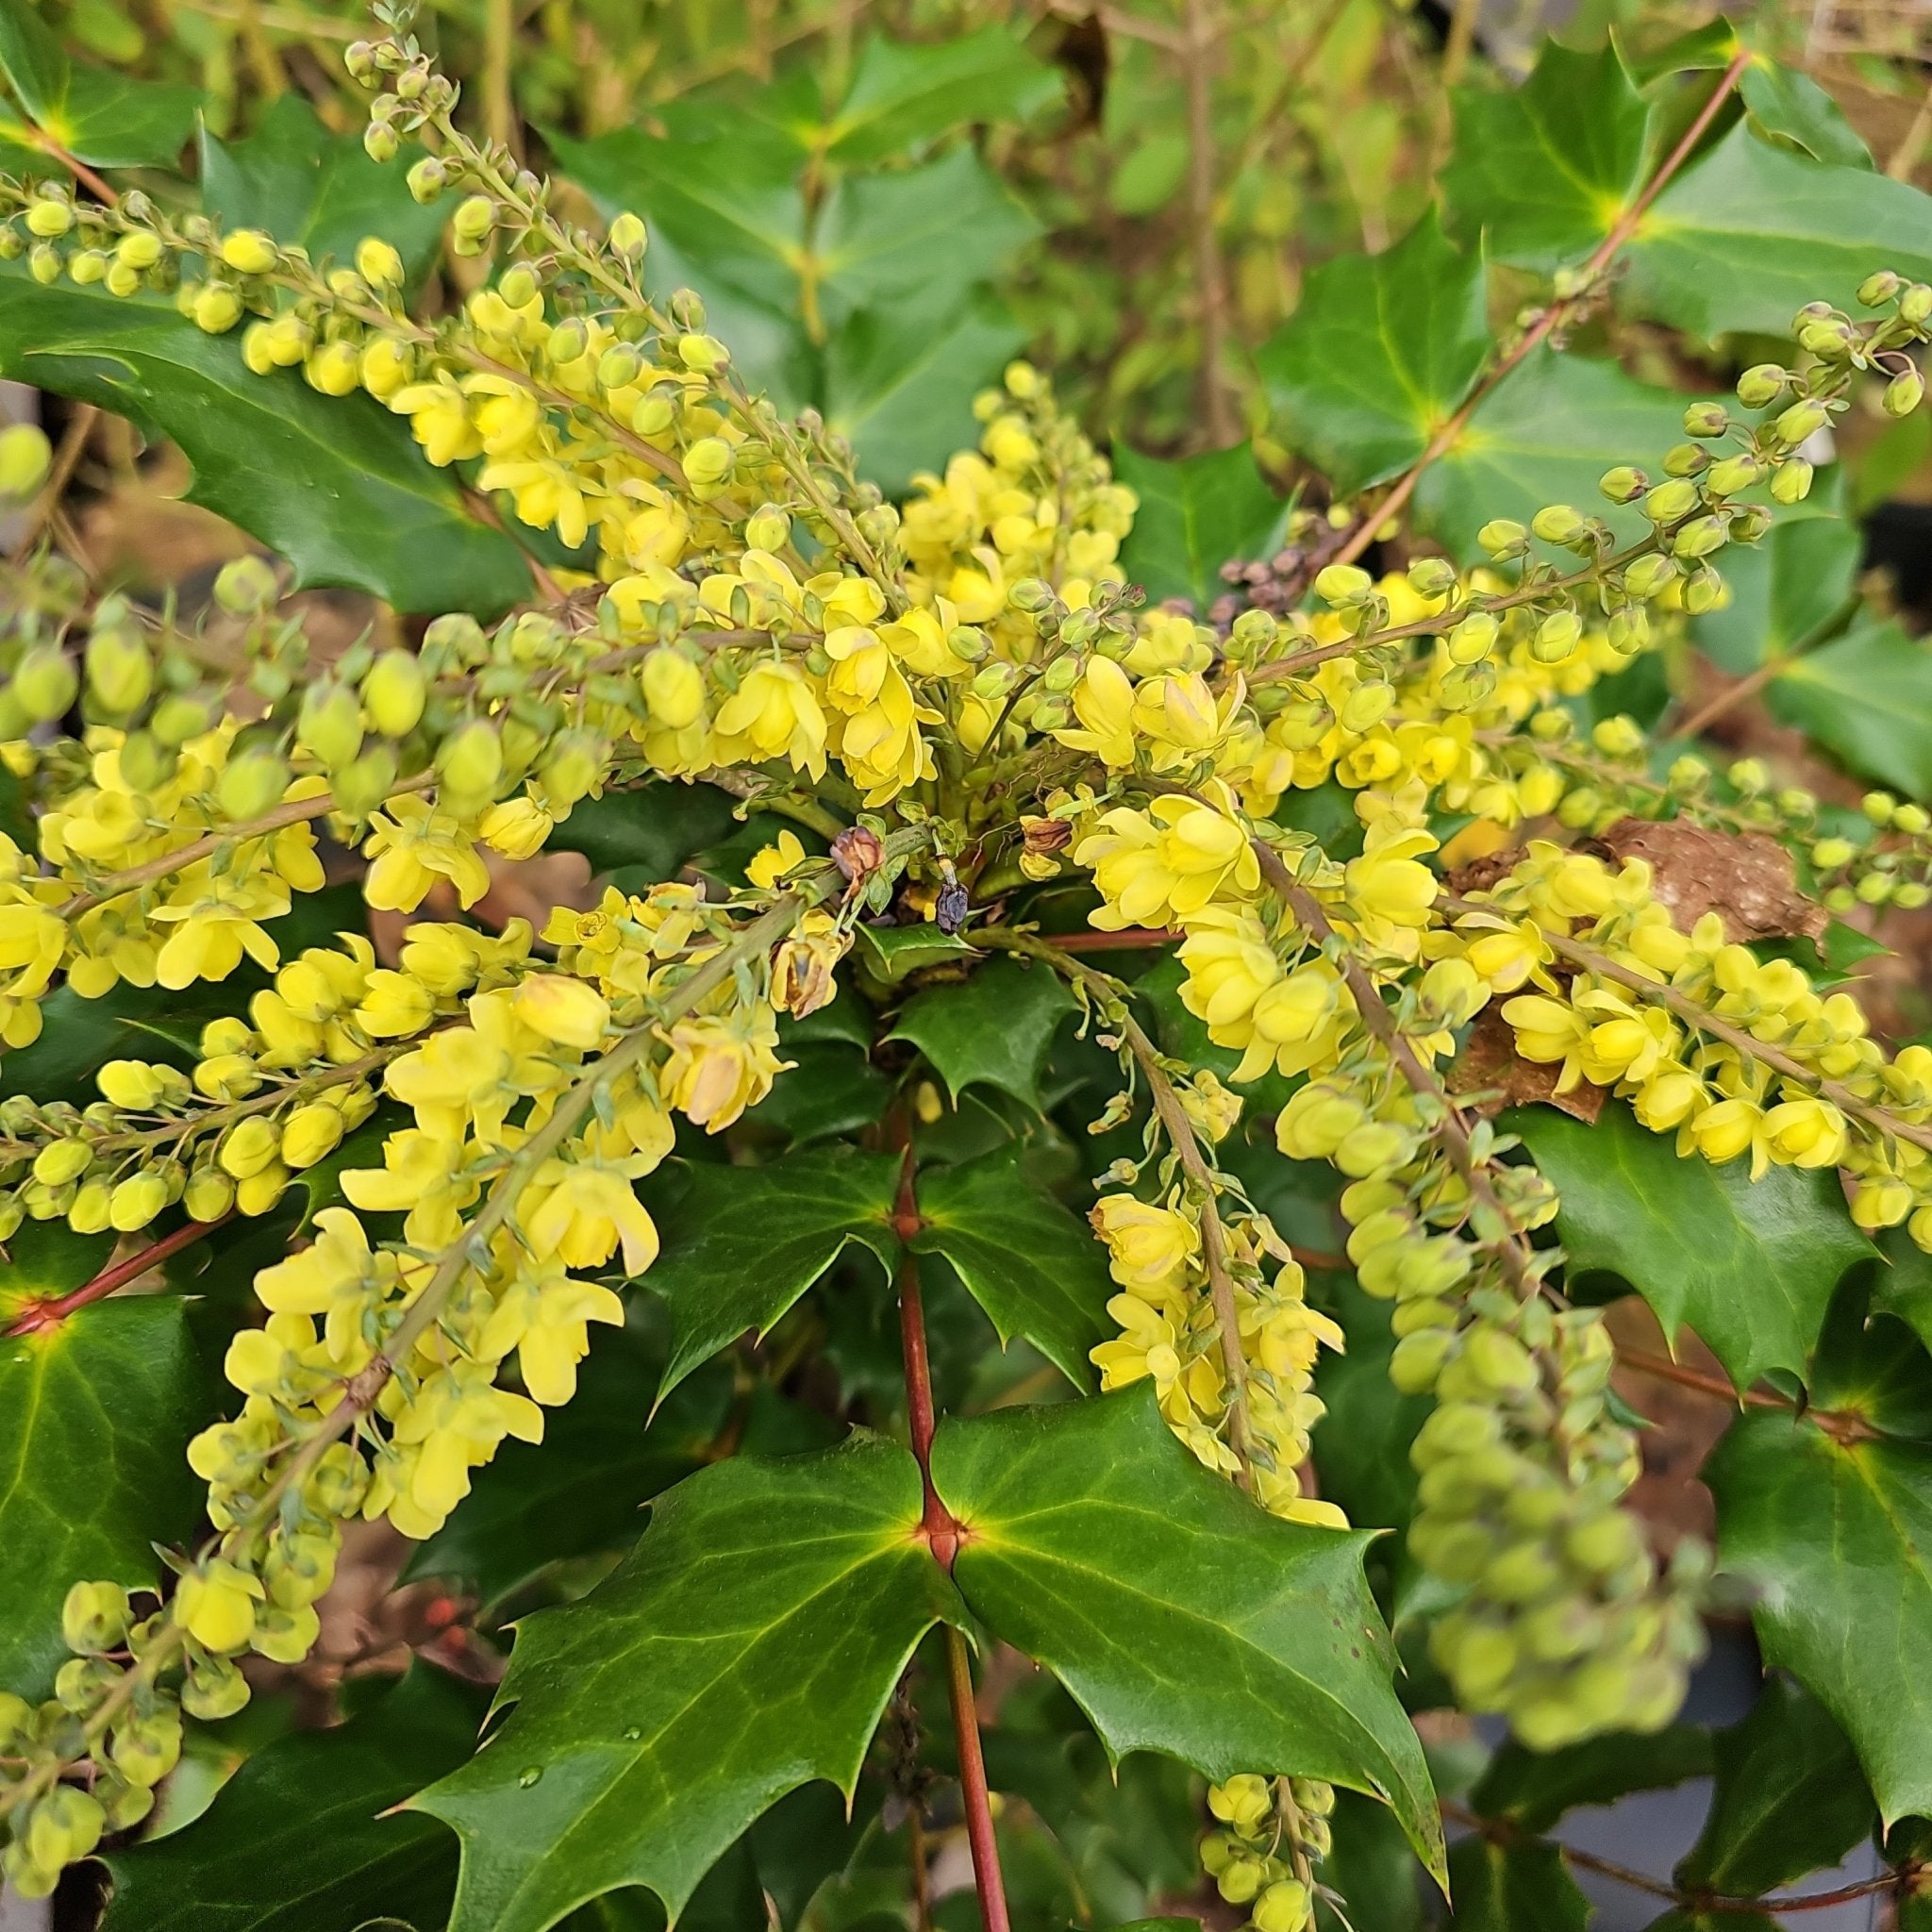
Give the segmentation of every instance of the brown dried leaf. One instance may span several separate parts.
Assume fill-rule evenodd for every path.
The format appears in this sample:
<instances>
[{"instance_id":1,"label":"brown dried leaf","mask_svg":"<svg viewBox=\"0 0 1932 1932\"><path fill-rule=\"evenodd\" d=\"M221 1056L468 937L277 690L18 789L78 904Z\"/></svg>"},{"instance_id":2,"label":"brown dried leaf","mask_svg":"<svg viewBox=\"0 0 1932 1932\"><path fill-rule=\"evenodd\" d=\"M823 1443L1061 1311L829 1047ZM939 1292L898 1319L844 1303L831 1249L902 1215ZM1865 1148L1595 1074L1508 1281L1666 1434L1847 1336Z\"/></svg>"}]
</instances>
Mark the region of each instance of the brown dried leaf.
<instances>
[{"instance_id":1,"label":"brown dried leaf","mask_svg":"<svg viewBox=\"0 0 1932 1932\"><path fill-rule=\"evenodd\" d=\"M1526 1061L1516 1052L1513 1030L1493 1004L1478 1017L1458 1055L1447 1070L1447 1084L1452 1095L1482 1094L1474 1107L1484 1115L1491 1115L1510 1106L1538 1103L1550 1105L1591 1125L1598 1121L1609 1090L1583 1080L1559 1095L1556 1090L1560 1065Z\"/></svg>"},{"instance_id":2,"label":"brown dried leaf","mask_svg":"<svg viewBox=\"0 0 1932 1932\"><path fill-rule=\"evenodd\" d=\"M1667 908L1676 927L1687 933L1709 910L1722 914L1726 940L1735 942L1779 937L1823 938L1829 915L1798 889L1792 857L1778 841L1762 833L1726 833L1678 821L1652 821L1625 818L1611 825L1593 844L1607 858L1643 860L1651 867L1654 895Z\"/></svg>"}]
</instances>

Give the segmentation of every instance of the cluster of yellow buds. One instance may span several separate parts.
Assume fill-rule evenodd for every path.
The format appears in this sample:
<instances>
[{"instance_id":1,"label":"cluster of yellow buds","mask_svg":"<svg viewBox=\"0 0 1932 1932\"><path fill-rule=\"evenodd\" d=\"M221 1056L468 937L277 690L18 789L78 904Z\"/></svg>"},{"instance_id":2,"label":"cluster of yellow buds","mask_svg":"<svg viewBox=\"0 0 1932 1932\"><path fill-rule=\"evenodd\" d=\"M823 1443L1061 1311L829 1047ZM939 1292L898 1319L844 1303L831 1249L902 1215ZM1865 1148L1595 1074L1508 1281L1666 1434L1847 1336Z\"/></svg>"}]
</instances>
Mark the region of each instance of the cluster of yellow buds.
<instances>
[{"instance_id":1,"label":"cluster of yellow buds","mask_svg":"<svg viewBox=\"0 0 1932 1932\"><path fill-rule=\"evenodd\" d=\"M1271 1779L1244 1773L1208 1789L1208 1808L1221 1828L1207 1835L1200 1848L1201 1860L1224 1901L1248 1908L1248 1932L1307 1932L1314 1924L1316 1900L1324 1894L1311 1869L1332 1850L1333 1788L1324 1782L1297 1777Z\"/></svg>"},{"instance_id":2,"label":"cluster of yellow buds","mask_svg":"<svg viewBox=\"0 0 1932 1932\"><path fill-rule=\"evenodd\" d=\"M1706 912L1685 935L1652 894L1650 867L1633 858L1614 871L1598 858L1541 843L1456 922L1465 958L1496 985L1529 986L1501 1007L1524 1059L1557 1066L1559 1092L1587 1080L1628 1097L1639 1119L1655 1133L1675 1133L1678 1152L1720 1162L1749 1157L1754 1179L1771 1164L1844 1169L1853 1176L1852 1216L1868 1230L1905 1224L1917 1244L1932 1251L1932 1051L1909 1044L1890 1059L1869 1034L1867 1016L1849 992L1817 993L1804 970L1787 959L1761 960L1746 944L1728 940L1721 912Z\"/></svg>"},{"instance_id":3,"label":"cluster of yellow buds","mask_svg":"<svg viewBox=\"0 0 1932 1932\"><path fill-rule=\"evenodd\" d=\"M1311 1385L1319 1350L1345 1346L1339 1324L1306 1301L1304 1272L1264 1216L1248 1209L1231 1211L1224 1194L1217 1205L1237 1318L1246 1434L1232 1441L1231 1386L1196 1206L1177 1184L1158 1205L1124 1191L1104 1194L1092 1211L1091 1222L1108 1248L1110 1271L1121 1291L1107 1306L1123 1333L1091 1352L1106 1390L1152 1377L1168 1424L1206 1466L1248 1480L1263 1507L1289 1520L1346 1527L1346 1518L1335 1505L1304 1494L1297 1474L1307 1455L1309 1434L1324 1410ZM1202 1140L1232 1125L1240 1106L1208 1074L1181 1093Z\"/></svg>"}]
</instances>

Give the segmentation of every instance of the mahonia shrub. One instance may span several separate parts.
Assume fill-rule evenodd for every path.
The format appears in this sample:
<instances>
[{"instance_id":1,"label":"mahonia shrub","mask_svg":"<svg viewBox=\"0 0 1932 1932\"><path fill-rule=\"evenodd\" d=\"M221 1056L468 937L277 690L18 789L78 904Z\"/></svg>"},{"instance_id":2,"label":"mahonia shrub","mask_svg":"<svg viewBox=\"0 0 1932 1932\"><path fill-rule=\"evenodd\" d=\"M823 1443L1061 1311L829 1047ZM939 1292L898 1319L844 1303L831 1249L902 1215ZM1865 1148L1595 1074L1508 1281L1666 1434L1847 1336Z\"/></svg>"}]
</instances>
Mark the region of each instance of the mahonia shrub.
<instances>
[{"instance_id":1,"label":"mahonia shrub","mask_svg":"<svg viewBox=\"0 0 1932 1932\"><path fill-rule=\"evenodd\" d=\"M1928 766L1918 649L1893 627L1762 657L1825 749L1892 786L1838 806L1633 715L1724 614L1809 606L1825 434L1857 408L1911 417L1932 309L1932 225L1912 190L1767 140L1762 58L1707 34L1666 152L1620 56L1552 55L1477 135L1554 141L1534 107L1570 87L1615 210L1532 206L1465 156L1457 223L1556 273L1547 299L1490 340L1481 273L1432 216L1390 252L1331 264L1271 354L1297 443L1328 466L1332 505L1277 509L1263 556L1214 551L1263 485L1219 455L1118 475L1028 361L978 394L976 441L889 501L845 438L748 384L699 293L658 283L647 205L588 229L552 183L472 134L399 7L346 59L374 100L356 192L382 216L338 252L253 220L160 175L170 109L137 91L118 122L30 14L9 8L1 47L36 164L0 185L0 347L13 372L173 436L195 464L195 494L258 538L199 615L117 592L60 527L72 450L25 426L0 435L0 482L27 508L0 642L0 1232L7 1241L0 1810L7 1881L30 1898L104 1857L108 1927L185 1924L232 1899L239 1924L527 1931L665 1918L695 1925L963 1924L931 1835L964 1841L982 1924L1112 1924L1211 1890L1258 1932L1422 1923L1424 1892L1466 1924L1581 1925L1589 1908L1550 1833L1568 1807L1716 1770L1710 1824L1661 1895L1675 1925L1765 1909L1877 1825L1901 1926L1922 1912L1928 1645L1924 1252L1932 1251L1932 1049L1885 1043L1843 979L1863 937L1842 915L1932 901L1932 819L1905 781ZM1561 413L1558 352L1628 250L1635 300L1682 326L1784 339L1566 502L1471 499L1501 408ZM361 1522L418 1544L407 1575L447 1579L435 1654L339 1727L269 1743L208 1804L253 1690L319 1652L345 1537ZM1591 1282L1609 1272L1716 1362L1625 1361L1742 1405L1708 1468L1719 1540L1659 1547L1632 1506L1642 1421L1612 1385L1621 1341ZM1667 250L1797 171L1841 208L1829 247L1759 233L1761 263L1712 295ZM1746 1610L1781 1677L1718 1740L1680 1717L1710 1609ZM476 918L503 864L581 852L598 884L539 920ZM1409 1711L1453 1707L1505 1741L1446 1805ZM407 618L324 652L289 590L357 584ZM419 295L439 239L461 299ZM1789 87L1778 132L1825 110Z\"/></svg>"}]
</instances>

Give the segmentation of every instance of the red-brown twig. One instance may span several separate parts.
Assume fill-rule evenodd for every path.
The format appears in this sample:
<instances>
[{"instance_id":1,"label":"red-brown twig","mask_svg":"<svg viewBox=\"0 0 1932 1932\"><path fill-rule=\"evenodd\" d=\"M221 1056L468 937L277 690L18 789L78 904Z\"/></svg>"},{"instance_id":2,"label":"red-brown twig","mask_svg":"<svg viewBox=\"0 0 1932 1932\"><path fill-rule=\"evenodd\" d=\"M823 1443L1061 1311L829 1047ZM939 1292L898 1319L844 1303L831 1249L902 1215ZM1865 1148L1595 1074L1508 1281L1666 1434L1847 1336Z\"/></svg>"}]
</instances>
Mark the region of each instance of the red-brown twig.
<instances>
[{"instance_id":1,"label":"red-brown twig","mask_svg":"<svg viewBox=\"0 0 1932 1932\"><path fill-rule=\"evenodd\" d=\"M55 1328L74 1310L108 1296L132 1280L204 1238L232 1216L209 1222L192 1221L125 1259L108 1267L91 1280L60 1296L25 1301L3 1332L9 1338Z\"/></svg>"},{"instance_id":2,"label":"red-brown twig","mask_svg":"<svg viewBox=\"0 0 1932 1932\"><path fill-rule=\"evenodd\" d=\"M1570 320L1591 294L1600 276L1636 231L1654 201L1683 166L1740 79L1752 58L1747 50L1740 50L1723 75L1713 93L1633 204L1624 211L1579 273L1579 293L1551 303L1507 351L1489 369L1461 407L1446 421L1380 504L1361 517L1333 560L1339 564L1355 562L1374 540L1375 531L1406 507L1424 471L1456 445L1480 403L1562 324Z\"/></svg>"},{"instance_id":3,"label":"red-brown twig","mask_svg":"<svg viewBox=\"0 0 1932 1932\"><path fill-rule=\"evenodd\" d=\"M930 1450L937 1424L917 1260L908 1244L924 1224L917 1204L915 1158L904 1119L896 1124L902 1144L900 1176L892 1224L906 1249L896 1275L911 1447L921 1469L924 1499L924 1532L935 1559L950 1573L959 1541L959 1525L936 1492L930 1474ZM1010 1932L967 1649L962 1633L949 1624L945 1633L950 1700L957 1738L962 1799L984 1932Z\"/></svg>"}]
</instances>

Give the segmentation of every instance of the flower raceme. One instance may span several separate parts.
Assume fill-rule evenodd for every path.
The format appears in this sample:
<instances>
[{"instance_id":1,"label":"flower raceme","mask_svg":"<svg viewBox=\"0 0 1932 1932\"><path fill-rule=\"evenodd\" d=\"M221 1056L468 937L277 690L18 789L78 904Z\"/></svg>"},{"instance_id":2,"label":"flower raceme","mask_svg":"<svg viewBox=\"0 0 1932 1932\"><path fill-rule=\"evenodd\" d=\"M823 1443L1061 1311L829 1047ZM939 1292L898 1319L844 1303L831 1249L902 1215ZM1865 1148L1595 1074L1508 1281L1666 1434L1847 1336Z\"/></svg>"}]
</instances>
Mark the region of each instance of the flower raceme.
<instances>
[{"instance_id":1,"label":"flower raceme","mask_svg":"<svg viewBox=\"0 0 1932 1932\"><path fill-rule=\"evenodd\" d=\"M0 1228L58 1218L83 1231L267 1212L298 1174L340 1156L341 1201L315 1213L307 1245L257 1276L263 1323L235 1337L224 1367L240 1402L192 1444L217 1534L149 1611L110 1584L76 1584L64 1623L74 1656L46 1707L0 1700L10 1878L28 1891L144 1811L191 1716L225 1716L247 1696L238 1657L303 1656L351 1516L433 1535L505 1439L534 1441L660 1240L637 1188L672 1151L675 1119L722 1134L782 1074L777 1021L833 999L854 917L865 909L932 908L1067 876L1092 886L1094 927L1176 935L1183 1007L1234 1059L1228 1077L1168 1064L1146 1162L1106 1177L1092 1218L1118 1290L1095 1362L1108 1388L1145 1378L1191 1453L1294 1522L1341 1520L1305 1482L1318 1357L1346 1342L1269 1220L1213 1161L1257 1080L1295 1081L1273 1124L1281 1155L1335 1165L1358 1281L1391 1308L1394 1381L1437 1402L1412 1450L1421 1478L1410 1547L1450 1603L1430 1641L1461 1698L1543 1747L1673 1715L1697 1645L1695 1549L1661 1569L1622 1503L1638 1465L1607 1395L1610 1342L1599 1316L1540 1292L1560 1257L1528 1239L1556 1213L1549 1187L1475 1131L1439 1080L1463 1029L1493 1002L1524 1058L1619 1092L1686 1158L1846 1169L1858 1221L1932 1244L1932 1054L1883 1055L1852 1000L1727 938L1714 915L1678 932L1638 861L1613 867L1552 841L1510 851L1528 820L1586 835L1632 811L1771 829L1856 904L1920 891L1932 822L1915 803L1868 801L1869 841L1817 839L1813 804L1734 765L1724 798L1694 759L1657 784L1627 718L1580 733L1565 705L1724 593L1713 556L1761 535L1766 512L1730 504L1723 462L1641 491L1653 535L1624 553L1567 506L1485 528L1477 569L1424 557L1401 576L1331 566L1298 610L1244 609L1224 629L1139 602L1120 561L1138 505L1024 362L978 402L979 442L888 506L834 438L747 396L692 296L654 303L636 279L643 225L625 216L604 244L566 228L455 126L427 79L377 131L435 125L442 174L466 185L455 245L495 263L458 308L431 325L406 312L394 252L373 241L335 268L263 236L31 183L5 191L0 240L39 279L167 292L256 372L295 368L324 396L360 391L404 419L431 464L478 464L477 486L584 558L550 601L500 623L438 618L413 652L364 641L317 675L264 564L230 565L217 599L242 633L246 703L201 633L98 597L42 559L0 646L0 752L35 808L36 851L0 841L0 1043L29 1045L50 991L250 981L185 1067L128 1058L101 1068L95 1103L0 1101ZM399 913L482 901L492 858L528 858L585 799L635 781L709 777L811 826L896 842L891 872L843 858L844 904L803 906L830 875L790 833L753 859L736 898L677 881L488 935L453 919L412 923L392 965L361 938L284 949L290 908L324 883L317 831L361 851L368 904ZM1333 1794L1298 1779L1218 1785L1209 1870L1262 1932L1302 1932ZM1784 504L1805 493L1790 409L1836 409L1874 358L1923 340L1932 300L1889 285L1813 370L1777 373L1755 420L1699 406L1690 435L1732 441ZM1358 841L1297 830L1305 795L1331 784L1352 799ZM1490 883L1455 896L1441 874L1480 858ZM1567 578L1537 559L1536 541L1588 559ZM408 1120L357 1140L385 1101Z\"/></svg>"}]
</instances>

